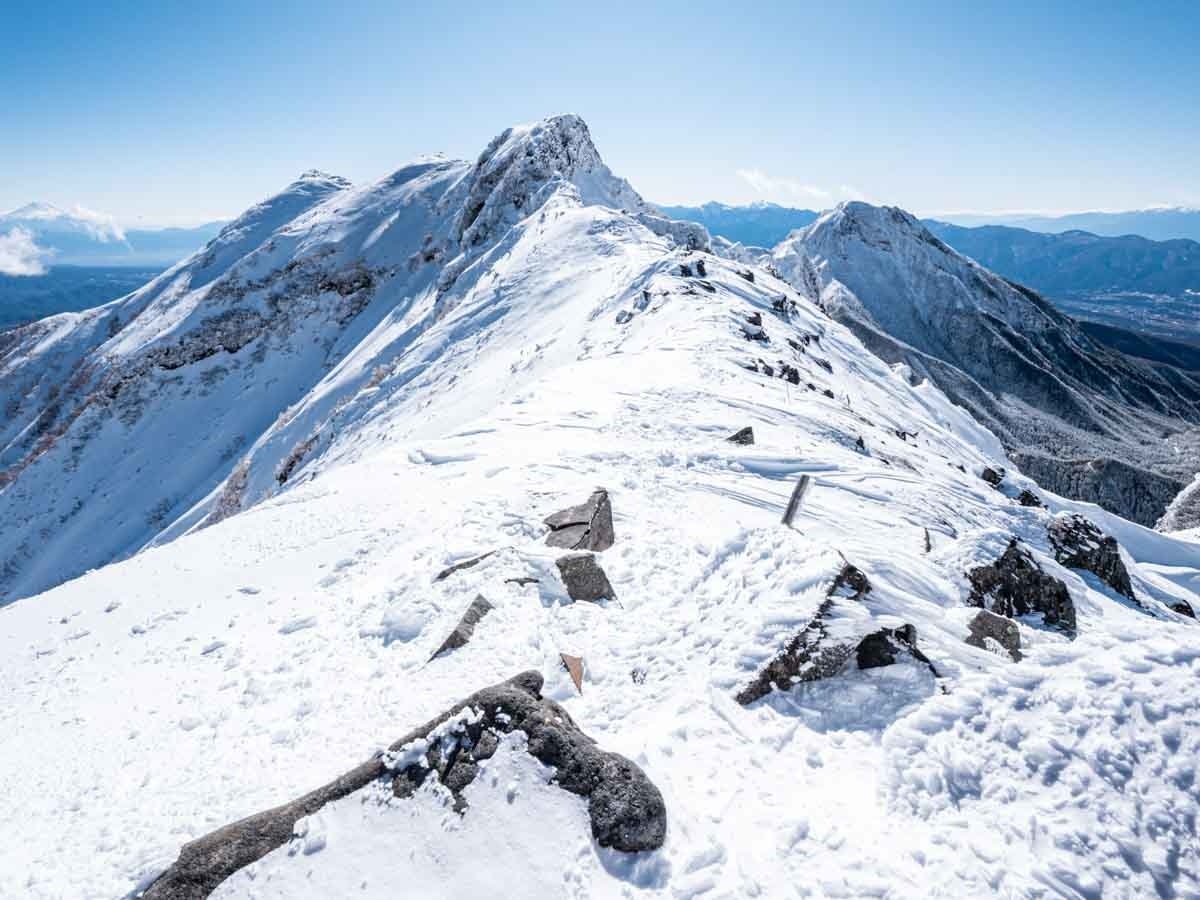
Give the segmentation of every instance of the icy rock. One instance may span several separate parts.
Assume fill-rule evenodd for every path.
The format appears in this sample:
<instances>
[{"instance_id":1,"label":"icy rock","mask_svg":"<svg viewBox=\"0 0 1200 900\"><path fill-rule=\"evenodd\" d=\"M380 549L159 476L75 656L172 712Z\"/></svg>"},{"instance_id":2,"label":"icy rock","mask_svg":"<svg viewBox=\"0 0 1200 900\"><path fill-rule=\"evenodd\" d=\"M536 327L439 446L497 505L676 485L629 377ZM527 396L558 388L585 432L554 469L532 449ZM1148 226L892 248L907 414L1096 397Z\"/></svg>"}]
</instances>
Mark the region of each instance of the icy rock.
<instances>
[{"instance_id":1,"label":"icy rock","mask_svg":"<svg viewBox=\"0 0 1200 900\"><path fill-rule=\"evenodd\" d=\"M560 511L546 518L544 522L551 530L545 541L546 545L575 550L603 551L612 546L615 540L613 528L611 503L606 489L600 488L593 492L589 499L583 504Z\"/></svg>"},{"instance_id":2,"label":"icy rock","mask_svg":"<svg viewBox=\"0 0 1200 900\"><path fill-rule=\"evenodd\" d=\"M628 310L619 310L615 320L618 325L628 324L633 318L633 313Z\"/></svg>"},{"instance_id":3,"label":"icy rock","mask_svg":"<svg viewBox=\"0 0 1200 900\"><path fill-rule=\"evenodd\" d=\"M1021 661L1019 628L1014 621L983 608L972 620L968 626L970 632L966 640L969 645L992 651L1002 651L1007 653L1013 661Z\"/></svg>"},{"instance_id":4,"label":"icy rock","mask_svg":"<svg viewBox=\"0 0 1200 900\"><path fill-rule=\"evenodd\" d=\"M1017 502L1024 507L1032 507L1039 508L1045 506L1038 496L1028 489L1023 489L1017 497Z\"/></svg>"},{"instance_id":5,"label":"icy rock","mask_svg":"<svg viewBox=\"0 0 1200 900\"><path fill-rule=\"evenodd\" d=\"M1076 513L1057 516L1051 523L1048 530L1050 542L1055 552L1056 561L1069 568L1082 569L1092 572L1119 593L1132 600L1136 600L1128 572L1121 558L1118 543L1113 537L1104 534L1094 523Z\"/></svg>"},{"instance_id":6,"label":"icy rock","mask_svg":"<svg viewBox=\"0 0 1200 900\"><path fill-rule=\"evenodd\" d=\"M390 746L389 754L405 753L415 745L427 747L422 759L397 773L389 769L385 754L379 754L331 782L291 802L232 823L183 846L176 861L147 887L142 900L204 900L229 876L291 840L300 821L317 813L327 804L361 790L379 779L392 779L394 793L402 797L414 780L417 784L435 769L447 787L459 795L479 771L478 762L497 752L498 736L520 729L527 737L526 748L533 757L557 770L556 785L587 800L593 837L601 846L628 853L660 849L666 837L666 808L660 791L637 765L619 754L603 751L577 726L561 706L541 696L543 678L537 671L529 671L479 691Z\"/></svg>"},{"instance_id":7,"label":"icy rock","mask_svg":"<svg viewBox=\"0 0 1200 900\"><path fill-rule=\"evenodd\" d=\"M1076 630L1076 613L1070 594L1062 581L1045 573L1036 563L1026 549L1014 538L1010 542L1004 553L992 564L976 568L967 573L971 588L968 602L972 605L1009 617L1041 613L1045 624L1058 629L1073 637Z\"/></svg>"},{"instance_id":8,"label":"icy rock","mask_svg":"<svg viewBox=\"0 0 1200 900\"><path fill-rule=\"evenodd\" d=\"M446 652L465 646L470 641L476 626L493 608L492 604L480 594L472 602L456 626L437 650L430 658L431 660Z\"/></svg>"},{"instance_id":9,"label":"icy rock","mask_svg":"<svg viewBox=\"0 0 1200 900\"><path fill-rule=\"evenodd\" d=\"M566 554L555 561L569 596L575 601L597 602L604 599L617 600L616 595L605 573L591 553Z\"/></svg>"},{"instance_id":10,"label":"icy rock","mask_svg":"<svg viewBox=\"0 0 1200 900\"><path fill-rule=\"evenodd\" d=\"M727 438L728 442L741 445L753 445L755 442L753 429L750 425L739 430Z\"/></svg>"},{"instance_id":11,"label":"icy rock","mask_svg":"<svg viewBox=\"0 0 1200 900\"><path fill-rule=\"evenodd\" d=\"M916 627L911 624L906 624L898 628L883 628L863 638L856 649L856 659L859 669L865 669L889 666L895 664L899 655L905 654L933 669L933 665L926 655L918 648Z\"/></svg>"},{"instance_id":12,"label":"icy rock","mask_svg":"<svg viewBox=\"0 0 1200 900\"><path fill-rule=\"evenodd\" d=\"M838 673L857 648L857 641L831 638L827 630L826 621L836 602L858 602L872 589L862 571L847 562L836 577L815 615L784 649L761 670L754 680L739 692L735 698L741 705L747 705L763 697L775 689L787 690L795 684L819 680Z\"/></svg>"}]
</instances>

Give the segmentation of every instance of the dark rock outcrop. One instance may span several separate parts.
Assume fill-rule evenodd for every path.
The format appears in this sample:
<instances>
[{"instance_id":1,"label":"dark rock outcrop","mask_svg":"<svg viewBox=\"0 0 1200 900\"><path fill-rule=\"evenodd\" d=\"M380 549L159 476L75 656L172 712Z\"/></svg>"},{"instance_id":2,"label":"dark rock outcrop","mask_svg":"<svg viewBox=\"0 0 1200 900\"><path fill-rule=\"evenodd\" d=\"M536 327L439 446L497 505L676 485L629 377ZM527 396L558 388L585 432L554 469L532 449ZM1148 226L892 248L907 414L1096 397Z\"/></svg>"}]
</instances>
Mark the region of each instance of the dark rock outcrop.
<instances>
[{"instance_id":1,"label":"dark rock outcrop","mask_svg":"<svg viewBox=\"0 0 1200 900\"><path fill-rule=\"evenodd\" d=\"M1021 657L1019 628L1016 623L1010 619L985 609L981 609L968 625L970 632L966 640L967 644L994 652L1005 652L1014 661L1020 661Z\"/></svg>"},{"instance_id":2,"label":"dark rock outcrop","mask_svg":"<svg viewBox=\"0 0 1200 900\"><path fill-rule=\"evenodd\" d=\"M1038 613L1042 614L1044 623L1073 637L1076 631L1076 617L1074 605L1067 587L1061 580L1047 574L1036 563L1028 551L1014 538L1010 542L1003 554L992 564L975 568L966 574L972 586L968 601L972 605L1009 617Z\"/></svg>"},{"instance_id":3,"label":"dark rock outcrop","mask_svg":"<svg viewBox=\"0 0 1200 900\"><path fill-rule=\"evenodd\" d=\"M858 669L866 669L890 666L896 663L898 656L907 655L924 664L937 676L937 672L930 660L918 647L916 627L911 624L906 624L898 628L883 628L862 638L855 652Z\"/></svg>"},{"instance_id":4,"label":"dark rock outcrop","mask_svg":"<svg viewBox=\"0 0 1200 900\"><path fill-rule=\"evenodd\" d=\"M541 696L543 677L534 670L477 692L390 746L388 753L380 754L324 786L292 802L235 822L183 846L175 863L160 875L142 895L143 900L203 900L226 878L291 840L296 821L381 779L391 779L393 793L404 798L434 772L455 797L461 812L466 809L461 792L479 772L479 764L496 753L500 736L520 729L527 737L527 751L544 764L556 767L555 783L563 789L587 799L593 838L602 846L630 853L661 848L666 835L666 809L661 793L638 766L619 754L603 751L581 731L561 706ZM423 758L397 772L388 763L420 740L430 741ZM447 734L433 734L468 707L482 714L477 721L446 729Z\"/></svg>"},{"instance_id":5,"label":"dark rock outcrop","mask_svg":"<svg viewBox=\"0 0 1200 900\"><path fill-rule=\"evenodd\" d=\"M1185 601L1181 600L1177 600L1171 603L1170 607L1172 611L1190 618L1195 619L1196 617L1195 613L1191 606Z\"/></svg>"},{"instance_id":6,"label":"dark rock outcrop","mask_svg":"<svg viewBox=\"0 0 1200 900\"><path fill-rule=\"evenodd\" d=\"M598 602L605 599L616 600L616 595L605 573L598 563L594 555L587 553L565 555L556 560L556 565L569 595L573 601Z\"/></svg>"},{"instance_id":7,"label":"dark rock outcrop","mask_svg":"<svg viewBox=\"0 0 1200 900\"><path fill-rule=\"evenodd\" d=\"M1016 499L1019 504L1024 507L1030 507L1039 508L1044 506L1039 497L1033 492L1028 489L1023 489Z\"/></svg>"},{"instance_id":8,"label":"dark rock outcrop","mask_svg":"<svg viewBox=\"0 0 1200 900\"><path fill-rule=\"evenodd\" d=\"M753 428L750 426L746 426L728 437L727 439L729 442L741 445L753 445L755 442Z\"/></svg>"},{"instance_id":9,"label":"dark rock outcrop","mask_svg":"<svg viewBox=\"0 0 1200 900\"><path fill-rule=\"evenodd\" d=\"M735 698L741 705L747 705L765 696L774 689L787 690L795 684L823 679L839 672L857 648L857 641L831 637L827 627L827 621L837 602L858 602L872 589L864 573L847 562L838 574L814 616L800 632L792 638L785 648L762 669L752 682L742 689Z\"/></svg>"},{"instance_id":10,"label":"dark rock outcrop","mask_svg":"<svg viewBox=\"0 0 1200 900\"><path fill-rule=\"evenodd\" d=\"M990 467L985 467L979 476L994 488L998 488L1003 480L1005 473L1002 468L998 471Z\"/></svg>"},{"instance_id":11,"label":"dark rock outcrop","mask_svg":"<svg viewBox=\"0 0 1200 900\"><path fill-rule=\"evenodd\" d=\"M1120 555L1118 542L1112 537L1103 533L1095 524L1077 513L1057 516L1050 524L1048 531L1050 542L1055 552L1056 561L1068 568L1083 569L1091 572L1123 596L1136 601L1129 575Z\"/></svg>"},{"instance_id":12,"label":"dark rock outcrop","mask_svg":"<svg viewBox=\"0 0 1200 900\"><path fill-rule=\"evenodd\" d=\"M551 530L545 541L546 545L574 550L603 551L612 546L615 540L610 499L606 488L596 489L585 503L557 512L546 518L544 522Z\"/></svg>"},{"instance_id":13,"label":"dark rock outcrop","mask_svg":"<svg viewBox=\"0 0 1200 900\"><path fill-rule=\"evenodd\" d=\"M442 654L466 645L473 635L475 627L493 608L492 604L480 594L472 602L456 626L430 658L432 660Z\"/></svg>"},{"instance_id":14,"label":"dark rock outcrop","mask_svg":"<svg viewBox=\"0 0 1200 900\"><path fill-rule=\"evenodd\" d=\"M768 337L763 326L761 313L755 312L746 316L745 321L742 326L744 336L749 340L763 342L768 342Z\"/></svg>"}]
</instances>

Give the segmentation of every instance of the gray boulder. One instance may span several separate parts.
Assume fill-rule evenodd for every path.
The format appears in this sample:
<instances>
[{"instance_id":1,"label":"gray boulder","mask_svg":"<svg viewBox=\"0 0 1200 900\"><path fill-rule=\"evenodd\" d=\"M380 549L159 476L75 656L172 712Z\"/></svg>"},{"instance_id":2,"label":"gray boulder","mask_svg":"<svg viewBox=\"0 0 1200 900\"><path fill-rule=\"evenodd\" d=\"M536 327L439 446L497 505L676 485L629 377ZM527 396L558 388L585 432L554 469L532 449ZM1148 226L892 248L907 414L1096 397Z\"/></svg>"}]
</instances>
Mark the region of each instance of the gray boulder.
<instances>
[{"instance_id":1,"label":"gray boulder","mask_svg":"<svg viewBox=\"0 0 1200 900\"><path fill-rule=\"evenodd\" d=\"M980 477L994 488L998 488L1003 480L1005 473L1004 469L997 470L990 467L985 467L981 472Z\"/></svg>"},{"instance_id":2,"label":"gray boulder","mask_svg":"<svg viewBox=\"0 0 1200 900\"><path fill-rule=\"evenodd\" d=\"M972 588L967 602L972 605L1009 617L1038 613L1042 613L1044 623L1073 637L1076 632L1076 613L1069 591L1061 580L1047 574L1036 564L1026 548L1013 538L1002 555L992 564L975 568L966 574Z\"/></svg>"},{"instance_id":3,"label":"gray boulder","mask_svg":"<svg viewBox=\"0 0 1200 900\"><path fill-rule=\"evenodd\" d=\"M1195 612L1187 602L1182 600L1176 600L1170 604L1171 610L1181 615L1194 619L1196 618Z\"/></svg>"},{"instance_id":4,"label":"gray boulder","mask_svg":"<svg viewBox=\"0 0 1200 900\"><path fill-rule=\"evenodd\" d=\"M556 565L569 596L575 601L597 602L604 599L617 600L616 594L605 573L598 563L594 555L587 553L565 555L556 560Z\"/></svg>"},{"instance_id":5,"label":"gray boulder","mask_svg":"<svg viewBox=\"0 0 1200 900\"><path fill-rule=\"evenodd\" d=\"M545 764L556 768L555 784L587 799L592 835L599 845L628 853L660 849L666 836L666 809L661 793L638 766L621 755L600 750L559 705L541 696L543 678L537 671L528 671L504 682L479 691L390 746L390 753L399 753L469 707L482 713L478 721L464 725L459 733L432 740L423 760L398 772L388 767L388 754L379 754L326 785L291 802L232 823L183 846L177 860L142 893L143 900L203 900L229 876L291 840L296 821L379 780L390 779L395 796L406 797L433 773L455 795L460 813L467 810L461 792L478 775L479 763L497 752L499 736L519 729L527 735L527 751Z\"/></svg>"},{"instance_id":6,"label":"gray boulder","mask_svg":"<svg viewBox=\"0 0 1200 900\"><path fill-rule=\"evenodd\" d=\"M1123 596L1137 602L1128 572L1121 558L1118 543L1114 538L1103 533L1094 523L1077 513L1057 516L1049 525L1048 534L1057 561L1065 567L1090 571Z\"/></svg>"},{"instance_id":7,"label":"gray boulder","mask_svg":"<svg viewBox=\"0 0 1200 900\"><path fill-rule=\"evenodd\" d=\"M1022 506L1039 508L1044 506L1039 497L1033 492L1028 489L1023 489L1017 497L1017 502Z\"/></svg>"},{"instance_id":8,"label":"gray boulder","mask_svg":"<svg viewBox=\"0 0 1200 900\"><path fill-rule=\"evenodd\" d=\"M1019 627L1010 619L985 609L981 609L968 625L970 632L966 640L967 644L994 652L1004 652L1015 662L1021 659Z\"/></svg>"},{"instance_id":9,"label":"gray boulder","mask_svg":"<svg viewBox=\"0 0 1200 900\"><path fill-rule=\"evenodd\" d=\"M606 489L598 488L585 503L557 512L546 518L544 522L551 530L544 541L547 545L566 549L602 551L612 546L615 540L610 499Z\"/></svg>"}]
</instances>

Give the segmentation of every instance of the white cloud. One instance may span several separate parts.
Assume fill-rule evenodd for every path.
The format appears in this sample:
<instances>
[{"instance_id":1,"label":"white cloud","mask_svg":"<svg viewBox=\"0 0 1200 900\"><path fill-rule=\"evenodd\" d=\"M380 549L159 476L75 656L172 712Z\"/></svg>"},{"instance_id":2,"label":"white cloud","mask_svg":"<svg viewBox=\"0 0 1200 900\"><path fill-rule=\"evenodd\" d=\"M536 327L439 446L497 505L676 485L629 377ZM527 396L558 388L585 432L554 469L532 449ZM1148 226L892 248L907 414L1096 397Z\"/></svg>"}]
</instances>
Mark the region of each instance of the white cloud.
<instances>
[{"instance_id":1,"label":"white cloud","mask_svg":"<svg viewBox=\"0 0 1200 900\"><path fill-rule=\"evenodd\" d=\"M864 193L851 185L843 184L834 189L828 189L815 185L804 183L796 179L771 175L759 169L738 169L735 174L765 199L783 203L801 202L823 208L847 200L868 200Z\"/></svg>"},{"instance_id":2,"label":"white cloud","mask_svg":"<svg viewBox=\"0 0 1200 900\"><path fill-rule=\"evenodd\" d=\"M0 274L15 276L35 276L44 274L46 270L44 263L49 254L37 245L31 232L23 227L14 227L5 234L0 234Z\"/></svg>"},{"instance_id":3,"label":"white cloud","mask_svg":"<svg viewBox=\"0 0 1200 900\"><path fill-rule=\"evenodd\" d=\"M823 201L830 199L831 193L815 186L802 183L792 178L771 176L759 169L738 169L736 175L749 184L754 190L768 198L791 200L799 199Z\"/></svg>"}]
</instances>

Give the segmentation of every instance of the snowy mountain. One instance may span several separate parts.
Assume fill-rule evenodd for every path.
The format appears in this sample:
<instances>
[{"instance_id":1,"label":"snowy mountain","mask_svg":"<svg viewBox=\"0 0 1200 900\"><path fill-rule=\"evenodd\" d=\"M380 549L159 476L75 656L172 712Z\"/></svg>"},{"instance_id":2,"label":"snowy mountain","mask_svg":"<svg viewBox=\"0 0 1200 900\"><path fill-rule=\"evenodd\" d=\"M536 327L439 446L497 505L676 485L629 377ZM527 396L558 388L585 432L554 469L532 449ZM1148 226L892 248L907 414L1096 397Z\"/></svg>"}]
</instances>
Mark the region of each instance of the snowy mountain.
<instances>
[{"instance_id":1,"label":"snowy mountain","mask_svg":"<svg viewBox=\"0 0 1200 900\"><path fill-rule=\"evenodd\" d=\"M78 206L67 211L46 202L35 202L6 213L0 213L0 275L36 275L55 265L116 266L138 266L169 265L190 254L215 235L224 223L211 223L190 228L124 229L111 216Z\"/></svg>"},{"instance_id":2,"label":"snowy mountain","mask_svg":"<svg viewBox=\"0 0 1200 900\"><path fill-rule=\"evenodd\" d=\"M1153 524L1200 467L1200 382L1194 374L1121 354L1095 341L1033 291L999 277L951 249L903 210L851 202L839 206L777 246L770 255L771 264L850 327L875 354L910 367L916 378L929 378L1001 438L1015 463L1049 489L1098 503L1143 524Z\"/></svg>"},{"instance_id":3,"label":"snowy mountain","mask_svg":"<svg viewBox=\"0 0 1200 900\"><path fill-rule=\"evenodd\" d=\"M8 334L0 358L6 409L0 516L29 525L3 532L7 605L0 613L0 806L22 838L0 843L0 897L356 897L504 895L513 897L874 896L1186 896L1200 890L1195 825L1200 708L1194 692L1200 545L1047 492L1016 470L999 440L933 383L878 358L806 293L752 262L714 256L703 228L662 219L602 163L582 120L567 115L502 133L474 162L420 160L369 186L311 172L226 227L208 246L137 292L94 311L51 318Z\"/></svg>"}]
</instances>

